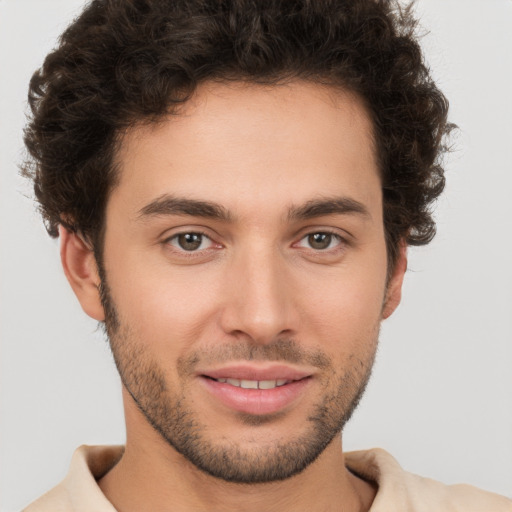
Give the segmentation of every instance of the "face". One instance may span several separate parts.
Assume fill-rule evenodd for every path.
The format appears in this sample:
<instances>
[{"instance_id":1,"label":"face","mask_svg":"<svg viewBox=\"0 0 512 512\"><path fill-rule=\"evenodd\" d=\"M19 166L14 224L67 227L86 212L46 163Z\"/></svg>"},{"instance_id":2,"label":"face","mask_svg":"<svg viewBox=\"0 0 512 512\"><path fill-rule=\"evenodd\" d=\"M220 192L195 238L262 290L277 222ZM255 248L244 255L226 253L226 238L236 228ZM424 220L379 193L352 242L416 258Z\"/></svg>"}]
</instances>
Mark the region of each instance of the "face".
<instances>
[{"instance_id":1,"label":"face","mask_svg":"<svg viewBox=\"0 0 512 512\"><path fill-rule=\"evenodd\" d=\"M128 397L126 408L139 408L142 417L165 441L203 471L228 481L259 482L286 478L306 468L333 441L354 409L369 377L376 349L380 321L391 312L399 294L402 273L396 272L387 286L387 263L382 214L381 185L375 157L371 126L361 102L354 96L315 85L300 82L272 88L245 84L203 84L181 113L156 125L132 128L123 139L118 156L121 179L108 200L103 260L104 284L103 307L107 310L107 327L116 362Z\"/></svg>"}]
</instances>

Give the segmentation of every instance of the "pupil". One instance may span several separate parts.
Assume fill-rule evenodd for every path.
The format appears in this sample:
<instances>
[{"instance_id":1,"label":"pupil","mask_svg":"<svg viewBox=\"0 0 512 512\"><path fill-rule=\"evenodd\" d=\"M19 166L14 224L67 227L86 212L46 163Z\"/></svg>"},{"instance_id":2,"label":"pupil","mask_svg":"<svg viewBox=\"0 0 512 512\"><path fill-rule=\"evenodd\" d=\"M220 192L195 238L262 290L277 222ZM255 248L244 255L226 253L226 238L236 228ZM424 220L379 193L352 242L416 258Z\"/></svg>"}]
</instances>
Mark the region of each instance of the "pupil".
<instances>
[{"instance_id":1,"label":"pupil","mask_svg":"<svg viewBox=\"0 0 512 512\"><path fill-rule=\"evenodd\" d=\"M202 235L194 233L188 233L179 235L178 240L180 247L185 250L190 251L195 250L200 247L202 240Z\"/></svg>"},{"instance_id":2,"label":"pupil","mask_svg":"<svg viewBox=\"0 0 512 512\"><path fill-rule=\"evenodd\" d=\"M328 248L331 242L332 235L326 233L316 233L308 236L308 240L311 247L316 249L320 249L320 250Z\"/></svg>"}]
</instances>

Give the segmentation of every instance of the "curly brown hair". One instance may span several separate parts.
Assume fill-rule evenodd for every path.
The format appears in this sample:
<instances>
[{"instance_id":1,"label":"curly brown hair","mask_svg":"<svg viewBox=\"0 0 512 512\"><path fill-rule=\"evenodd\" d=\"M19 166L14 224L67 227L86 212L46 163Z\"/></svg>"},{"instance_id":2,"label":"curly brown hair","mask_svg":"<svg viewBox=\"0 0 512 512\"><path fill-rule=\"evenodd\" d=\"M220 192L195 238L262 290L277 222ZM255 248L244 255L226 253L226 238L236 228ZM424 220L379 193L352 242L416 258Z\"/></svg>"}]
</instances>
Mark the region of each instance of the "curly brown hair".
<instances>
[{"instance_id":1,"label":"curly brown hair","mask_svg":"<svg viewBox=\"0 0 512 512\"><path fill-rule=\"evenodd\" d=\"M29 87L29 102L33 115L25 131L25 142L30 155L21 172L33 179L35 192L49 234L57 237L59 223L90 238L96 248L101 247L106 201L117 180L114 159L120 132L139 122L157 122L188 100L198 84L208 80L239 81L274 84L300 79L333 86L356 92L364 101L372 120L382 180L384 219L389 262L394 263L401 240L414 246L428 243L436 233L430 207L443 189L445 181L441 157L446 150L445 139L452 126L447 122L448 102L433 82L418 43L411 6L403 8L394 0L93 0L61 36L59 46L47 56L41 69L34 73Z\"/></svg>"}]
</instances>

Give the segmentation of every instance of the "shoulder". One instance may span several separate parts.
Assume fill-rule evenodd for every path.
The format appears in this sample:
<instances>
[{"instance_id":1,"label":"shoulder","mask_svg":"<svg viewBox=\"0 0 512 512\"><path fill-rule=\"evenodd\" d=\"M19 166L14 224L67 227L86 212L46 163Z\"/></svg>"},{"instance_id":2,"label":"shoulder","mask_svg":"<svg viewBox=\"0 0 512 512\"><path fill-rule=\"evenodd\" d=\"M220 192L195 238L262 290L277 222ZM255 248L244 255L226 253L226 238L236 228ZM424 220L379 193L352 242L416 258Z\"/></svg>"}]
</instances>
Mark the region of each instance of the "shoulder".
<instances>
[{"instance_id":1,"label":"shoulder","mask_svg":"<svg viewBox=\"0 0 512 512\"><path fill-rule=\"evenodd\" d=\"M74 510L72 502L62 482L61 483L49 491L25 508L24 508L22 512L69 512Z\"/></svg>"},{"instance_id":2,"label":"shoulder","mask_svg":"<svg viewBox=\"0 0 512 512\"><path fill-rule=\"evenodd\" d=\"M28 506L21 512L83 512L93 510L97 512L115 512L114 508L102 493L97 483L97 479L104 475L117 463L123 452L123 446L84 446L78 448L73 455L68 473L62 482Z\"/></svg>"},{"instance_id":3,"label":"shoulder","mask_svg":"<svg viewBox=\"0 0 512 512\"><path fill-rule=\"evenodd\" d=\"M392 510L399 512L430 512L434 510L438 512L512 512L512 500L502 496L482 490L466 484L449 485L405 471L391 455L381 449L345 453L347 468L366 479L375 482L378 486L378 491L370 512L385 512Z\"/></svg>"}]
</instances>

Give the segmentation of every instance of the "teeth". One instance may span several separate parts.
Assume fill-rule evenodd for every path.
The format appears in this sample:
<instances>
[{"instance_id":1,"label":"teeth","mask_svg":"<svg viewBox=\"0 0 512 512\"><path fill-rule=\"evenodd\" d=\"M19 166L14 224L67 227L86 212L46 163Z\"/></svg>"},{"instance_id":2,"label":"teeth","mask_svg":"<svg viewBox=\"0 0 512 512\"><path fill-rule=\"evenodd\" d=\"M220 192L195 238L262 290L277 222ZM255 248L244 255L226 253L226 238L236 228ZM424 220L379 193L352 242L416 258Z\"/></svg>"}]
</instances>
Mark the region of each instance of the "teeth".
<instances>
[{"instance_id":1,"label":"teeth","mask_svg":"<svg viewBox=\"0 0 512 512\"><path fill-rule=\"evenodd\" d=\"M258 387L260 388L258 389L272 389L276 387L276 381L274 380L267 380L265 381L259 381Z\"/></svg>"},{"instance_id":2,"label":"teeth","mask_svg":"<svg viewBox=\"0 0 512 512\"><path fill-rule=\"evenodd\" d=\"M284 385L289 381L285 379L269 380L260 381L254 380L245 380L226 378L218 378L217 381L221 383L226 383L236 387L240 387L244 389L272 389Z\"/></svg>"},{"instance_id":3,"label":"teeth","mask_svg":"<svg viewBox=\"0 0 512 512\"><path fill-rule=\"evenodd\" d=\"M248 380L241 380L240 383L240 387L246 389L258 389L258 381Z\"/></svg>"}]
</instances>

